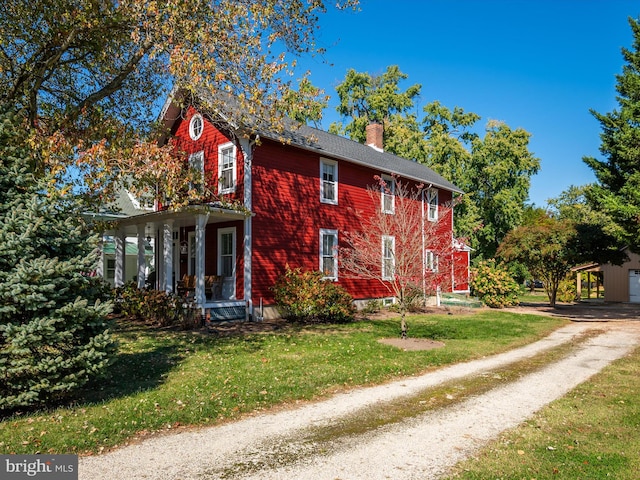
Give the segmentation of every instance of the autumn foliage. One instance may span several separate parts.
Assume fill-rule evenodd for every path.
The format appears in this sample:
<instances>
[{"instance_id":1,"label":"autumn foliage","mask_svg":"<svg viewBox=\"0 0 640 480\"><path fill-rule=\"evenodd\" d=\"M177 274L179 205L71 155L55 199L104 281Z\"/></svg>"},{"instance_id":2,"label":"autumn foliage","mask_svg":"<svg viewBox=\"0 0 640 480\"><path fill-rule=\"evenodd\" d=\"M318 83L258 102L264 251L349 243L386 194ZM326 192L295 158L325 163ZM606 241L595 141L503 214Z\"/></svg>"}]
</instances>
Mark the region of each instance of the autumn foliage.
<instances>
[{"instance_id":1,"label":"autumn foliage","mask_svg":"<svg viewBox=\"0 0 640 480\"><path fill-rule=\"evenodd\" d=\"M471 293L476 296L486 305L493 308L502 308L519 304L518 298L521 292L521 288L503 265L498 264L493 260L481 261L476 267L471 270Z\"/></svg>"}]
</instances>

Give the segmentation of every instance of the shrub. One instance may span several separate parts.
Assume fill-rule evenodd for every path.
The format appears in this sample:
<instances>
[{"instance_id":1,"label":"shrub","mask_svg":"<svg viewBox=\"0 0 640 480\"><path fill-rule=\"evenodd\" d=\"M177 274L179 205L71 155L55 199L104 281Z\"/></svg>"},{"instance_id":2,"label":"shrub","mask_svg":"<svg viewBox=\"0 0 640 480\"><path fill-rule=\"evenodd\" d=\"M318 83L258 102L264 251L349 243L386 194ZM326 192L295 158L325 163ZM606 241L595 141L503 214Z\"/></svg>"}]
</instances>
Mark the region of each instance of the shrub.
<instances>
[{"instance_id":1,"label":"shrub","mask_svg":"<svg viewBox=\"0 0 640 480\"><path fill-rule=\"evenodd\" d=\"M559 283L558 289L556 295L557 301L564 302L574 302L577 298L577 288L575 278L569 275Z\"/></svg>"},{"instance_id":2,"label":"shrub","mask_svg":"<svg viewBox=\"0 0 640 480\"><path fill-rule=\"evenodd\" d=\"M486 305L493 308L501 308L518 304L518 297L521 292L520 286L515 282L503 265L496 265L494 260L480 262L477 267L471 269L471 280L470 285L472 294L476 296Z\"/></svg>"},{"instance_id":3,"label":"shrub","mask_svg":"<svg viewBox=\"0 0 640 480\"><path fill-rule=\"evenodd\" d=\"M198 312L192 300L187 298L161 291L149 289L139 289L133 282L114 290L115 301L120 311L123 315L139 319L148 323L164 327L173 326L183 329L191 329L200 325Z\"/></svg>"},{"instance_id":4,"label":"shrub","mask_svg":"<svg viewBox=\"0 0 640 480\"><path fill-rule=\"evenodd\" d=\"M344 288L331 281L324 280L322 271L303 271L299 268L291 269L287 264L285 273L278 278L272 290L273 290L277 307L282 317L288 320L306 322L310 321L321 322L345 322L353 320L355 313L355 308L352 297L348 294Z\"/></svg>"},{"instance_id":5,"label":"shrub","mask_svg":"<svg viewBox=\"0 0 640 480\"><path fill-rule=\"evenodd\" d=\"M364 315L373 314L380 312L382 308L382 302L378 299L371 299L366 302L365 306L361 309L361 313L366 314Z\"/></svg>"}]
</instances>

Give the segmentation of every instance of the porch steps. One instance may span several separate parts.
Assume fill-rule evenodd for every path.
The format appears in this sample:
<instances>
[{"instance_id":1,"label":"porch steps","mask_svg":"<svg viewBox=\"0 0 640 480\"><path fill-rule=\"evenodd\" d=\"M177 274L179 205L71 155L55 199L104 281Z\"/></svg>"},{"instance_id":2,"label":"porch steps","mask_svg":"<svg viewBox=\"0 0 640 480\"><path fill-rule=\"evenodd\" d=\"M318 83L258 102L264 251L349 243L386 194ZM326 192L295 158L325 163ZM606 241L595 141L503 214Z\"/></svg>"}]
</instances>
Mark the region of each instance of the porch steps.
<instances>
[{"instance_id":1,"label":"porch steps","mask_svg":"<svg viewBox=\"0 0 640 480\"><path fill-rule=\"evenodd\" d=\"M246 313L246 306L244 302L219 302L217 303L205 305L205 318L208 324L210 322L217 322L233 320L245 319Z\"/></svg>"}]
</instances>

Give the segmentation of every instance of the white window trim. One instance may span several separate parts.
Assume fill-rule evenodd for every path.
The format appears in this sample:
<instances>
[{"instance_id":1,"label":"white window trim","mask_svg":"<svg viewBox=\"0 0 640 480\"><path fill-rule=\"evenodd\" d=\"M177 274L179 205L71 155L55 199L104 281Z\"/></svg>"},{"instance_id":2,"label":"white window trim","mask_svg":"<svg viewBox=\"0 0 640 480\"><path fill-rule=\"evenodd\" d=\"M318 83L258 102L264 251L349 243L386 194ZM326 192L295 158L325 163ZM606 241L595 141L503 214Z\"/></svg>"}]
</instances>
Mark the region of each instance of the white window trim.
<instances>
[{"instance_id":1,"label":"white window trim","mask_svg":"<svg viewBox=\"0 0 640 480\"><path fill-rule=\"evenodd\" d=\"M320 229L319 238L319 270L325 274L324 279L336 281L338 280L338 230L326 229ZM333 272L331 272L331 275L326 275L326 272L324 272L324 261L325 255L323 250L324 244L324 236L332 236L334 239L333 266Z\"/></svg>"},{"instance_id":2,"label":"white window trim","mask_svg":"<svg viewBox=\"0 0 640 480\"><path fill-rule=\"evenodd\" d=\"M425 250L425 270L429 272L438 272L438 257L433 251L429 250Z\"/></svg>"},{"instance_id":3,"label":"white window trim","mask_svg":"<svg viewBox=\"0 0 640 480\"><path fill-rule=\"evenodd\" d=\"M393 281L394 277L395 267L395 237L388 235L383 235L381 238L381 272L382 280L389 281ZM389 239L391 242L391 275L386 271L385 264L385 244Z\"/></svg>"},{"instance_id":4,"label":"white window trim","mask_svg":"<svg viewBox=\"0 0 640 480\"><path fill-rule=\"evenodd\" d=\"M426 195L427 203L426 201L427 213L427 217L428 221L434 222L438 220L438 190L431 188L426 191Z\"/></svg>"},{"instance_id":5,"label":"white window trim","mask_svg":"<svg viewBox=\"0 0 640 480\"><path fill-rule=\"evenodd\" d=\"M218 245L217 264L218 274L222 276L224 272L223 271L222 239L222 236L226 234L232 234L232 273L231 277L235 279L236 273L236 227L229 227L225 228L218 229Z\"/></svg>"},{"instance_id":6,"label":"white window trim","mask_svg":"<svg viewBox=\"0 0 640 480\"><path fill-rule=\"evenodd\" d=\"M202 116L198 112L191 117L189 124L189 134L191 139L195 141L201 137L204 130L204 120ZM200 131L198 132L195 131L195 122L199 120L200 124Z\"/></svg>"},{"instance_id":7,"label":"white window trim","mask_svg":"<svg viewBox=\"0 0 640 480\"><path fill-rule=\"evenodd\" d=\"M324 158L320 158L320 199L321 203L331 204L338 205L338 161L331 160ZM334 195L334 199L327 198L325 195L325 190L324 169L325 165L328 166L334 166L334 178L332 182L330 182L333 186Z\"/></svg>"},{"instance_id":8,"label":"white window trim","mask_svg":"<svg viewBox=\"0 0 640 480\"><path fill-rule=\"evenodd\" d=\"M219 194L226 194L235 192L236 188L237 180L237 150L235 145L232 141L218 146L218 176L219 180L218 184ZM233 166L231 167L232 173L232 179L231 186L223 189L221 178L222 178L223 162L223 151L230 148L232 149Z\"/></svg>"},{"instance_id":9,"label":"white window trim","mask_svg":"<svg viewBox=\"0 0 640 480\"><path fill-rule=\"evenodd\" d=\"M200 181L195 185L198 185L203 192L204 188L204 170L205 172L204 163L204 152L203 150L196 152L189 155L189 168L196 168L195 164L198 163L201 177Z\"/></svg>"},{"instance_id":10,"label":"white window trim","mask_svg":"<svg viewBox=\"0 0 640 480\"><path fill-rule=\"evenodd\" d=\"M382 179L386 185L386 187L381 185L381 209L383 213L390 214L395 214L395 181L393 177L386 175L381 175ZM391 208L387 210L385 199L390 197L391 201ZM390 193L387 193L386 189L390 190Z\"/></svg>"}]
</instances>

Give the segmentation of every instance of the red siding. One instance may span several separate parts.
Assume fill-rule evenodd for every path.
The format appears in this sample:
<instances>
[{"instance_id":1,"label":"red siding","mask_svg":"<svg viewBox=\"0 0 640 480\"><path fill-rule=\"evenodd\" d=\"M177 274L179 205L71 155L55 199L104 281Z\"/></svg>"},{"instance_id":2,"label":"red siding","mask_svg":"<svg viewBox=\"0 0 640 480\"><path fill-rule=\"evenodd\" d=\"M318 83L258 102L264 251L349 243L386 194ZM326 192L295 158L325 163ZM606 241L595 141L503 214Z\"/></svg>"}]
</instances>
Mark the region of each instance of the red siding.
<instances>
[{"instance_id":1,"label":"red siding","mask_svg":"<svg viewBox=\"0 0 640 480\"><path fill-rule=\"evenodd\" d=\"M217 193L218 189L217 185L219 176L218 171L218 146L228 143L232 141L231 137L221 131L205 118L203 132L201 136L198 140L192 140L189 134L189 124L192 117L196 112L191 106L187 111L185 118L178 121L173 129L173 134L179 151L184 152L186 162L190 154L204 151L205 179L210 190ZM224 196L230 200L243 199L243 185L242 181L244 170L244 164L241 150L237 145L236 158L237 180L235 193Z\"/></svg>"},{"instance_id":2,"label":"red siding","mask_svg":"<svg viewBox=\"0 0 640 480\"><path fill-rule=\"evenodd\" d=\"M315 270L319 270L319 229L338 230L339 246L344 246L344 232L357 230L352 211L357 210L373 214L376 209L366 188L376 184L375 176L386 173L344 161L338 161L338 205L327 204L320 201L320 154L264 139L255 147L252 163L252 280L253 302L257 305L261 298L266 305L274 302L271 288L286 266ZM189 121L195 110L189 109L184 119L178 122L174 130L178 146L187 154L204 150L206 173L215 188L218 176L218 146L230 141L230 137L205 120L204 130L200 140L194 141L189 138ZM339 282L356 298L371 298L390 296L389 290L378 281L343 279L339 271ZM207 247L206 270L208 274L217 273L217 229L230 225L214 224L207 227ZM243 298L243 222L233 222L237 229L237 298ZM235 199L243 199L243 166L241 150L237 147L237 190L231 197ZM452 222L449 216L445 222L439 222L436 235L451 238ZM444 205L452 200L452 192L440 189L438 197L441 212L445 212ZM181 263L181 275L187 269Z\"/></svg>"},{"instance_id":3,"label":"red siding","mask_svg":"<svg viewBox=\"0 0 640 480\"><path fill-rule=\"evenodd\" d=\"M454 254L454 264L453 262L454 270L453 274L454 280L454 291L469 291L469 251L456 251Z\"/></svg>"},{"instance_id":4,"label":"red siding","mask_svg":"<svg viewBox=\"0 0 640 480\"><path fill-rule=\"evenodd\" d=\"M343 161L338 161L338 205L327 204L320 202L320 154L281 145L265 140L255 151L253 161L253 260L252 265L254 303L262 297L267 304L272 302L271 286L287 266L319 270L319 229L338 230L339 245L344 246L343 235L345 231L355 231L358 227L352 212L357 210L374 214L375 207L366 187L376 185L375 176L382 172ZM348 279L342 278L339 271L339 282L356 298L369 298L389 296L391 292L378 281ZM438 223L438 234L451 238L451 221ZM451 201L451 192L439 191L439 204Z\"/></svg>"}]
</instances>

